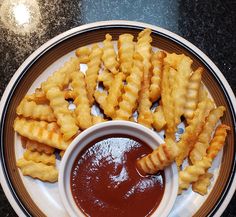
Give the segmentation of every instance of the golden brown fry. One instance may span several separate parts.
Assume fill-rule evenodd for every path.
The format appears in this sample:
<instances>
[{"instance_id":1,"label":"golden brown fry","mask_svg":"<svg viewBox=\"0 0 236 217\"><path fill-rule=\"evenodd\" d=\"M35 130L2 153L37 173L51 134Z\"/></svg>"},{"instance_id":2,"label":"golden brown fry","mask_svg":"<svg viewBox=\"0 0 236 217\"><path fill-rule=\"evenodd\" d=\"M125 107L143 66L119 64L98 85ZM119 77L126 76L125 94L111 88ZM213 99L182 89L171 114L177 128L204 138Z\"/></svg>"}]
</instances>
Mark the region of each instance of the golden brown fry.
<instances>
[{"instance_id":1,"label":"golden brown fry","mask_svg":"<svg viewBox=\"0 0 236 217\"><path fill-rule=\"evenodd\" d=\"M42 153L35 151L26 150L23 155L25 159L29 161L29 160L33 161L37 163L41 163L40 162L47 165L54 165L55 167L56 159L56 158L54 154L50 155L48 155L44 153Z\"/></svg>"},{"instance_id":2,"label":"golden brown fry","mask_svg":"<svg viewBox=\"0 0 236 217\"><path fill-rule=\"evenodd\" d=\"M119 104L119 108L116 113L116 119L127 120L131 117L133 113L138 99L139 91L140 91L143 77L143 64L142 62L143 60L140 54L136 53L134 55L134 63L130 74L127 78L126 80L127 84L124 88L124 92L122 96L122 99Z\"/></svg>"},{"instance_id":3,"label":"golden brown fry","mask_svg":"<svg viewBox=\"0 0 236 217\"><path fill-rule=\"evenodd\" d=\"M193 61L188 57L184 56L181 60L177 66L177 73L174 90L173 91L173 95L174 105L175 109L174 110L175 126L179 125L181 121L181 117L184 113L184 106L186 102L186 97L189 80L192 71L191 66L191 65Z\"/></svg>"},{"instance_id":4,"label":"golden brown fry","mask_svg":"<svg viewBox=\"0 0 236 217\"><path fill-rule=\"evenodd\" d=\"M161 83L161 87L162 91L161 93L162 105L164 116L166 123L167 126L166 133L173 136L171 136L174 140L174 135L176 131L176 128L174 116L174 110L175 110L174 106L174 102L172 97L172 88L171 83L175 83L170 79L174 80L172 74L176 74L176 71L168 65L166 64L164 67L162 80Z\"/></svg>"},{"instance_id":5,"label":"golden brown fry","mask_svg":"<svg viewBox=\"0 0 236 217\"><path fill-rule=\"evenodd\" d=\"M100 91L95 91L94 96L96 101L99 105L99 107L103 110L105 109L106 105L106 101L107 95L105 91L99 92Z\"/></svg>"},{"instance_id":6,"label":"golden brown fry","mask_svg":"<svg viewBox=\"0 0 236 217\"><path fill-rule=\"evenodd\" d=\"M170 53L166 52L166 57L164 58L164 62L172 67L172 68L177 69L177 67L182 59L182 58L186 56L183 54Z\"/></svg>"},{"instance_id":7,"label":"golden brown fry","mask_svg":"<svg viewBox=\"0 0 236 217\"><path fill-rule=\"evenodd\" d=\"M123 81L125 77L123 73L121 72L115 75L110 88L109 89L108 94L106 98L106 105L104 108L104 113L108 116L112 118L114 118L116 114L116 110L119 103L119 100L122 94L122 90L124 85L123 86Z\"/></svg>"},{"instance_id":8,"label":"golden brown fry","mask_svg":"<svg viewBox=\"0 0 236 217\"><path fill-rule=\"evenodd\" d=\"M204 87L203 83L201 83L199 90L198 102L200 102L206 100L208 97L208 93L205 86Z\"/></svg>"},{"instance_id":9,"label":"golden brown fry","mask_svg":"<svg viewBox=\"0 0 236 217\"><path fill-rule=\"evenodd\" d=\"M151 60L153 68L150 87L150 100L153 102L157 100L161 95L161 81L163 66L163 62L166 55L165 52L161 51L157 51L157 52L152 54L152 56Z\"/></svg>"},{"instance_id":10,"label":"golden brown fry","mask_svg":"<svg viewBox=\"0 0 236 217\"><path fill-rule=\"evenodd\" d=\"M189 82L186 95L186 102L184 108L184 116L186 119L188 123L193 118L194 112L195 111L197 107L199 90L201 83L201 77L203 70L203 68L199 67L191 76Z\"/></svg>"},{"instance_id":11,"label":"golden brown fry","mask_svg":"<svg viewBox=\"0 0 236 217\"><path fill-rule=\"evenodd\" d=\"M75 100L76 96L76 95L75 91L69 89L65 89L63 92L64 93L64 97L67 101L68 100L70 99Z\"/></svg>"},{"instance_id":12,"label":"golden brown fry","mask_svg":"<svg viewBox=\"0 0 236 217\"><path fill-rule=\"evenodd\" d=\"M207 173L204 174L200 176L196 182L192 183L192 190L197 193L201 194L202 196L206 195L208 191L208 187L210 186L211 182L210 180L213 176L213 174L207 172Z\"/></svg>"},{"instance_id":13,"label":"golden brown fry","mask_svg":"<svg viewBox=\"0 0 236 217\"><path fill-rule=\"evenodd\" d=\"M85 81L83 73L79 71L75 71L71 73L71 78L72 80L71 85L73 88L73 89L77 96L75 100L74 99L74 103L76 106L75 112L76 116L77 123L80 128L84 130L92 126L92 121L91 110L87 93Z\"/></svg>"},{"instance_id":14,"label":"golden brown fry","mask_svg":"<svg viewBox=\"0 0 236 217\"><path fill-rule=\"evenodd\" d=\"M216 125L220 118L221 117L223 116L225 109L225 107L224 106L220 106L215 109L214 109L210 112L202 131L199 136L196 143L195 143L193 148L191 152L190 153L189 157L192 163L193 163L198 160L201 160L203 156L206 156L206 151L209 146L210 141L212 133L213 132Z\"/></svg>"},{"instance_id":15,"label":"golden brown fry","mask_svg":"<svg viewBox=\"0 0 236 217\"><path fill-rule=\"evenodd\" d=\"M63 136L64 140L68 140L72 138L78 131L78 126L76 125L76 121L68 107L69 107L69 103L64 99L64 95L62 91L57 87L55 86L56 87L52 87L48 90L47 91L46 95L47 97L50 101L50 106L52 107L55 117L56 115L58 125L60 126L61 131L63 134Z\"/></svg>"},{"instance_id":16,"label":"golden brown fry","mask_svg":"<svg viewBox=\"0 0 236 217\"><path fill-rule=\"evenodd\" d=\"M102 60L106 68L114 74L118 73L119 64L116 59L116 54L113 45L112 40L112 36L110 34L106 34L105 39L103 42L104 45L103 50Z\"/></svg>"},{"instance_id":17,"label":"golden brown fry","mask_svg":"<svg viewBox=\"0 0 236 217\"><path fill-rule=\"evenodd\" d=\"M77 49L75 53L79 60L79 62L85 64L89 62L89 56L91 52L90 48L86 46L82 47L81 47Z\"/></svg>"},{"instance_id":18,"label":"golden brown fry","mask_svg":"<svg viewBox=\"0 0 236 217\"><path fill-rule=\"evenodd\" d=\"M151 58L152 48L151 44L152 40L151 35L151 30L149 29L144 29L143 31L139 33L138 38L138 40L136 46L136 52L141 53L139 54L143 57L144 71L143 78L143 82L141 90L139 95L138 114L139 112L138 119L138 123L142 124L150 128L152 124L153 120L152 113L150 109L152 104L150 100L150 92L149 94L150 80L151 76L150 73L152 65L151 64Z\"/></svg>"},{"instance_id":19,"label":"golden brown fry","mask_svg":"<svg viewBox=\"0 0 236 217\"><path fill-rule=\"evenodd\" d=\"M92 50L90 55L89 56L88 69L87 69L85 78L86 86L88 93L88 98L91 106L93 104L94 100L93 95L97 85L98 74L100 69L102 53L102 49L96 44L95 43L92 47Z\"/></svg>"},{"instance_id":20,"label":"golden brown fry","mask_svg":"<svg viewBox=\"0 0 236 217\"><path fill-rule=\"evenodd\" d=\"M28 120L24 118L21 118L17 117L14 122L14 130L20 134L21 135L31 140L37 141L37 142L49 145L49 146L60 149L61 150L66 150L66 149L69 144L69 140L68 142L64 142L62 134L47 130L47 128L40 126L40 122L47 123L42 121Z\"/></svg>"},{"instance_id":21,"label":"golden brown fry","mask_svg":"<svg viewBox=\"0 0 236 217\"><path fill-rule=\"evenodd\" d=\"M30 140L26 138L22 137L22 143L23 147L30 151L36 151L42 153L42 152L49 155L54 153L55 149L55 148L52 147L45 144L40 143L36 141Z\"/></svg>"},{"instance_id":22,"label":"golden brown fry","mask_svg":"<svg viewBox=\"0 0 236 217\"><path fill-rule=\"evenodd\" d=\"M194 111L194 116L189 125L185 128L185 132L182 135L180 140L177 144L178 146L180 151L178 157L177 155L176 162L179 167L180 166L185 158L186 158L196 142L198 138L198 137L202 130L205 123L205 120L208 115L213 108L214 106L213 102L211 100L207 99L207 100L200 102L195 112Z\"/></svg>"},{"instance_id":23,"label":"golden brown fry","mask_svg":"<svg viewBox=\"0 0 236 217\"><path fill-rule=\"evenodd\" d=\"M227 134L227 130L228 132L230 129L230 127L226 125L222 124L218 126L214 134L214 136L210 143L210 144L207 150L207 157L214 159L223 146L225 142Z\"/></svg>"},{"instance_id":24,"label":"golden brown fry","mask_svg":"<svg viewBox=\"0 0 236 217\"><path fill-rule=\"evenodd\" d=\"M206 171L211 167L212 163L212 159L207 157L203 157L203 159L199 161L196 161L194 165L188 166L182 171L179 172L179 193L182 193L182 190L187 189L189 188L190 184L197 181L201 175L205 174L205 170Z\"/></svg>"},{"instance_id":25,"label":"golden brown fry","mask_svg":"<svg viewBox=\"0 0 236 217\"><path fill-rule=\"evenodd\" d=\"M107 120L100 116L92 116L93 124L93 125L98 124L104 122L108 121Z\"/></svg>"},{"instance_id":26,"label":"golden brown fry","mask_svg":"<svg viewBox=\"0 0 236 217\"><path fill-rule=\"evenodd\" d=\"M154 174L168 166L173 162L178 153L178 148L173 140L169 139L165 141L167 142L163 144L162 144L157 148L150 154L144 157L143 157L137 161L137 166L139 170L143 173L148 174Z\"/></svg>"},{"instance_id":27,"label":"golden brown fry","mask_svg":"<svg viewBox=\"0 0 236 217\"><path fill-rule=\"evenodd\" d=\"M98 80L98 81L103 83L104 88L107 90L109 90L109 89L111 86L112 82L114 78L114 73L113 75L110 71L109 73L109 70L105 69L100 75L99 73Z\"/></svg>"},{"instance_id":28,"label":"golden brown fry","mask_svg":"<svg viewBox=\"0 0 236 217\"><path fill-rule=\"evenodd\" d=\"M50 106L46 104L37 104L33 101L28 101L27 99L23 98L21 102L17 108L16 111L17 114L27 118L31 118L40 120L44 120L49 122L56 121L56 119L52 110Z\"/></svg>"},{"instance_id":29,"label":"golden brown fry","mask_svg":"<svg viewBox=\"0 0 236 217\"><path fill-rule=\"evenodd\" d=\"M44 93L41 88L36 88L34 93L33 94L29 94L25 96L25 99L29 101L33 101L38 104L49 104L48 98L47 100L45 93Z\"/></svg>"},{"instance_id":30,"label":"golden brown fry","mask_svg":"<svg viewBox=\"0 0 236 217\"><path fill-rule=\"evenodd\" d=\"M118 50L120 67L120 71L126 74L127 75L129 75L131 71L133 63L134 47L135 47L134 44L133 40L134 36L130 34L123 34L119 36L118 43Z\"/></svg>"},{"instance_id":31,"label":"golden brown fry","mask_svg":"<svg viewBox=\"0 0 236 217\"><path fill-rule=\"evenodd\" d=\"M23 158L22 158L17 161L17 167L19 167L22 172L23 175L27 176L31 176L32 178L36 178L41 180L43 181L52 182L56 182L58 178L58 173L57 169L53 166L49 166L42 163L37 163L33 161L29 161Z\"/></svg>"},{"instance_id":32,"label":"golden brown fry","mask_svg":"<svg viewBox=\"0 0 236 217\"><path fill-rule=\"evenodd\" d=\"M159 105L156 109L153 115L153 126L157 131L161 131L166 125L166 121L164 115L162 105Z\"/></svg>"}]
</instances>

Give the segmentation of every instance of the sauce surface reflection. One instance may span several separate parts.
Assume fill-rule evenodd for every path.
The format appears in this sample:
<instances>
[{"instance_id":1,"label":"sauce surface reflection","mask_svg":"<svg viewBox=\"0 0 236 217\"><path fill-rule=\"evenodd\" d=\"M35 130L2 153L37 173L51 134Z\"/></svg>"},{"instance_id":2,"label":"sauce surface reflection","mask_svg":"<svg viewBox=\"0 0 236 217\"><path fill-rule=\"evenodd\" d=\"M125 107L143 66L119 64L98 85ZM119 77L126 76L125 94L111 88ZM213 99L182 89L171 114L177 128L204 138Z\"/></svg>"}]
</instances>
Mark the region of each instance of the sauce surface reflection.
<instances>
[{"instance_id":1,"label":"sauce surface reflection","mask_svg":"<svg viewBox=\"0 0 236 217\"><path fill-rule=\"evenodd\" d=\"M152 150L148 145L136 138L129 137L125 135L109 135L111 136L102 137L88 144L82 152L77 157L72 168L71 179L71 186L72 194L77 205L87 216L94 216L98 217L103 216L115 216L119 217L130 216L147 216L151 214L154 209L158 206L162 198L164 191L164 173L162 172L155 175L145 177L139 174L136 168L136 160L143 155L149 154Z\"/></svg>"}]
</instances>

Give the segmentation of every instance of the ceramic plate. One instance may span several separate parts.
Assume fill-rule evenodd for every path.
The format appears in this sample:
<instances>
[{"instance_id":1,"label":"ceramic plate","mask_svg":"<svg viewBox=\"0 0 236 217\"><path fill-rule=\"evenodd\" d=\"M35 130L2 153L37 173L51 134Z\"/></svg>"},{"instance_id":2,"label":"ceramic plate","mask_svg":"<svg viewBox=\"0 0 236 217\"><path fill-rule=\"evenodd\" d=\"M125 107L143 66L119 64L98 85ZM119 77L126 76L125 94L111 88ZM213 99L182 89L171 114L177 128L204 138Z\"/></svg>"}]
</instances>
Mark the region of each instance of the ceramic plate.
<instances>
[{"instance_id":1,"label":"ceramic plate","mask_svg":"<svg viewBox=\"0 0 236 217\"><path fill-rule=\"evenodd\" d=\"M72 29L54 38L42 46L31 55L22 65L17 71L9 83L1 100L0 108L1 120L0 133L1 163L0 178L2 186L9 201L19 216L52 216L63 217L68 216L64 208L60 199L57 183L53 184L45 183L21 175L16 166L16 159L22 156L23 152L18 136L13 131L13 122L16 116L15 110L20 101L26 93L33 92L36 87L73 55L76 48L94 43L103 41L105 33L110 33L115 41L121 33L130 33L137 37L137 34L144 28L148 28L152 29L153 47L165 50L169 52L183 53L191 57L194 60L193 67L195 69L200 66L204 68L203 82L213 97L217 105L223 105L227 108L224 116L222 122L229 125L232 129L227 138L226 145L223 150L214 161L213 167L211 170L214 176L208 195L203 197L191 191L191 188L178 197L170 215L174 217L182 216L220 216L229 202L235 190L236 185L235 168L235 149L234 145L235 135L235 114L236 102L235 97L229 85L223 75L210 59L197 48L186 40L175 34L161 28L143 23L124 21L108 21L89 24Z\"/></svg>"}]
</instances>

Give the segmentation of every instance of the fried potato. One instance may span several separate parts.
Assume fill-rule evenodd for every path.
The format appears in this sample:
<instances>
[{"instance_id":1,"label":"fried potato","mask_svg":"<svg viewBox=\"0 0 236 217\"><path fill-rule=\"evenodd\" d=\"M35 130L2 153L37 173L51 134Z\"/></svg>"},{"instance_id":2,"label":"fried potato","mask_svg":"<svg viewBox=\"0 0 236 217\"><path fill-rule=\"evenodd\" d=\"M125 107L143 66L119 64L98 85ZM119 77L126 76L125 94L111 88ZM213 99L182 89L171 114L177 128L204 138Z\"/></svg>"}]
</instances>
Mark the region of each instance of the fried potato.
<instances>
[{"instance_id":1,"label":"fried potato","mask_svg":"<svg viewBox=\"0 0 236 217\"><path fill-rule=\"evenodd\" d=\"M87 93L90 104L91 105L93 104L94 100L93 95L97 85L98 74L100 69L102 53L102 49L96 44L95 43L92 47L91 53L89 56L88 68L86 72L85 79L86 86L88 93Z\"/></svg>"},{"instance_id":2,"label":"fried potato","mask_svg":"<svg viewBox=\"0 0 236 217\"><path fill-rule=\"evenodd\" d=\"M75 53L79 60L79 62L84 64L88 63L90 59L89 56L91 52L90 48L86 46L82 47L81 47L77 49Z\"/></svg>"},{"instance_id":3,"label":"fried potato","mask_svg":"<svg viewBox=\"0 0 236 217\"><path fill-rule=\"evenodd\" d=\"M206 100L208 97L208 93L204 85L203 84L202 82L199 89L198 103L199 102Z\"/></svg>"},{"instance_id":4,"label":"fried potato","mask_svg":"<svg viewBox=\"0 0 236 217\"><path fill-rule=\"evenodd\" d=\"M181 61L184 56L185 58L185 55L183 54L170 53L166 52L166 57L164 58L164 62L172 67L172 68L177 69L177 67Z\"/></svg>"},{"instance_id":5,"label":"fried potato","mask_svg":"<svg viewBox=\"0 0 236 217\"><path fill-rule=\"evenodd\" d=\"M49 104L49 100L47 99L45 94L44 91L43 92L41 88L36 88L34 93L26 95L25 98L28 101L33 101L37 104Z\"/></svg>"},{"instance_id":6,"label":"fried potato","mask_svg":"<svg viewBox=\"0 0 236 217\"><path fill-rule=\"evenodd\" d=\"M99 105L99 107L103 110L104 110L106 106L106 102L107 94L105 91L99 92L100 91L95 91L94 96L96 101Z\"/></svg>"},{"instance_id":7,"label":"fried potato","mask_svg":"<svg viewBox=\"0 0 236 217\"><path fill-rule=\"evenodd\" d=\"M26 138L22 137L22 141L23 147L30 151L34 152L36 151L40 153L44 153L49 155L54 153L55 149L55 148L52 147L42 143L40 143L36 141L30 140Z\"/></svg>"},{"instance_id":8,"label":"fried potato","mask_svg":"<svg viewBox=\"0 0 236 217\"><path fill-rule=\"evenodd\" d=\"M151 80L150 89L150 98L151 102L156 102L154 101L158 100L161 95L161 82L163 67L163 62L166 55L165 52L161 51L157 51L157 52L152 54L151 62L153 67Z\"/></svg>"},{"instance_id":9,"label":"fried potato","mask_svg":"<svg viewBox=\"0 0 236 217\"><path fill-rule=\"evenodd\" d=\"M104 122L108 121L107 120L100 116L92 116L93 125L98 124Z\"/></svg>"},{"instance_id":10,"label":"fried potato","mask_svg":"<svg viewBox=\"0 0 236 217\"><path fill-rule=\"evenodd\" d=\"M121 72L119 72L119 73L115 75L110 88L109 89L108 94L106 98L106 105L104 108L104 113L108 116L112 118L115 118L116 112L117 107L119 103L119 100L122 94L122 90L124 85L123 86L123 81L125 77L123 73Z\"/></svg>"},{"instance_id":11,"label":"fried potato","mask_svg":"<svg viewBox=\"0 0 236 217\"><path fill-rule=\"evenodd\" d=\"M127 84L124 88L124 93L122 94L122 98L120 102L119 103L119 108L116 113L116 118L114 119L128 120L132 115L135 109L136 103L138 99L139 93L141 89L142 82L143 78L143 59L140 54L136 53L134 55L134 63L130 74L127 78L126 80Z\"/></svg>"},{"instance_id":12,"label":"fried potato","mask_svg":"<svg viewBox=\"0 0 236 217\"><path fill-rule=\"evenodd\" d=\"M185 128L185 132L182 135L180 140L177 144L179 148L180 151L178 157L177 155L176 162L179 167L187 156L192 149L198 138L198 137L202 130L205 123L206 118L214 106L214 103L209 99L206 100L201 102L200 102L195 112L194 111L194 116L189 125Z\"/></svg>"},{"instance_id":13,"label":"fried potato","mask_svg":"<svg viewBox=\"0 0 236 217\"><path fill-rule=\"evenodd\" d=\"M31 118L40 120L44 120L49 122L56 121L53 111L49 105L45 104L37 104L33 101L28 101L27 99L23 98L16 110L17 115L20 115L27 118Z\"/></svg>"},{"instance_id":14,"label":"fried potato","mask_svg":"<svg viewBox=\"0 0 236 217\"><path fill-rule=\"evenodd\" d=\"M75 100L74 99L74 103L76 106L75 112L76 116L77 123L80 128L84 130L92 126L92 121L91 110L85 83L84 75L82 72L78 71L75 71L71 73L71 78L72 80L71 85L73 89L77 96Z\"/></svg>"},{"instance_id":15,"label":"fried potato","mask_svg":"<svg viewBox=\"0 0 236 217\"><path fill-rule=\"evenodd\" d=\"M65 89L64 91L63 89L64 97L67 101L68 100L70 99L75 100L76 96L76 95L75 91L74 91L70 89Z\"/></svg>"},{"instance_id":16,"label":"fried potato","mask_svg":"<svg viewBox=\"0 0 236 217\"><path fill-rule=\"evenodd\" d=\"M188 57L184 56L181 60L177 66L177 70L178 76L177 74L175 83L176 87L174 88L173 92L174 108L175 106L174 112L175 124L176 126L180 124L181 120L180 118L184 113L184 106L186 102L187 89L189 84L189 79L192 71L191 66L191 65L193 61Z\"/></svg>"},{"instance_id":17,"label":"fried potato","mask_svg":"<svg viewBox=\"0 0 236 217\"><path fill-rule=\"evenodd\" d=\"M152 65L151 64L151 60L152 48L151 44L152 40L151 36L151 30L149 29L144 29L143 31L139 33L138 38L138 40L135 48L138 53L143 57L144 72L143 76L143 80L142 87L139 94L138 114L138 123L139 123L148 127L151 128L153 121L152 113L150 109L152 104L149 97L150 97L149 89L150 85L150 79L151 75L150 74Z\"/></svg>"},{"instance_id":18,"label":"fried potato","mask_svg":"<svg viewBox=\"0 0 236 217\"><path fill-rule=\"evenodd\" d=\"M168 166L173 162L178 153L178 148L173 140L168 139L167 141L166 139L166 143L162 144L151 153L146 156L143 157L137 161L137 166L140 172L147 174L154 174Z\"/></svg>"},{"instance_id":19,"label":"fried potato","mask_svg":"<svg viewBox=\"0 0 236 217\"><path fill-rule=\"evenodd\" d=\"M130 34L123 34L119 36L118 43L118 51L120 67L120 71L127 75L129 75L131 71L133 63L134 47L135 49L134 41L133 43L134 36Z\"/></svg>"},{"instance_id":20,"label":"fried potato","mask_svg":"<svg viewBox=\"0 0 236 217\"><path fill-rule=\"evenodd\" d=\"M103 46L103 51L102 60L106 68L114 74L118 73L119 64L117 60L116 59L116 54L113 45L112 40L112 36L110 34L106 34L105 39L103 42L104 48Z\"/></svg>"},{"instance_id":21,"label":"fried potato","mask_svg":"<svg viewBox=\"0 0 236 217\"><path fill-rule=\"evenodd\" d=\"M21 118L17 117L14 122L14 130L20 134L20 135L32 140L36 141L40 143L46 144L52 147L57 148L61 150L66 150L66 149L69 144L69 140L68 142L64 142L62 134L47 130L47 128L40 126L40 122L42 122L43 121L28 120L24 118Z\"/></svg>"},{"instance_id":22,"label":"fried potato","mask_svg":"<svg viewBox=\"0 0 236 217\"><path fill-rule=\"evenodd\" d=\"M162 105L159 105L156 109L153 115L153 126L157 131L161 131L166 125L166 121L165 119L163 110Z\"/></svg>"},{"instance_id":23,"label":"fried potato","mask_svg":"<svg viewBox=\"0 0 236 217\"><path fill-rule=\"evenodd\" d=\"M31 161L29 160L36 162L36 163L40 163L40 162L47 165L54 165L55 167L56 159L56 158L54 154L49 155L41 152L26 150L23 155L26 160Z\"/></svg>"},{"instance_id":24,"label":"fried potato","mask_svg":"<svg viewBox=\"0 0 236 217\"><path fill-rule=\"evenodd\" d=\"M201 194L202 196L206 195L208 191L208 187L210 186L211 182L210 180L213 176L213 174L207 172L207 173L204 174L200 176L196 182L192 183L192 190L197 193Z\"/></svg>"},{"instance_id":25,"label":"fried potato","mask_svg":"<svg viewBox=\"0 0 236 217\"><path fill-rule=\"evenodd\" d=\"M42 163L37 163L33 161L29 161L23 158L22 158L17 161L17 167L20 168L21 171L24 176L30 176L30 177L39 179L43 181L50 182L56 182L58 179L58 173L57 169L53 166L46 165Z\"/></svg>"},{"instance_id":26,"label":"fried potato","mask_svg":"<svg viewBox=\"0 0 236 217\"><path fill-rule=\"evenodd\" d=\"M167 133L172 136L174 140L174 135L176 131L177 128L175 124L174 111L175 110L174 106L174 102L172 97L172 86L169 84L174 83L174 82L172 74L176 74L176 71L168 65L166 64L164 67L162 80L161 83L161 88L162 90L161 95L162 105L164 116L166 123L167 127L166 132ZM170 80L172 79L173 81Z\"/></svg>"},{"instance_id":27,"label":"fried potato","mask_svg":"<svg viewBox=\"0 0 236 217\"><path fill-rule=\"evenodd\" d=\"M230 127L226 125L222 124L218 126L214 134L214 136L210 143L210 144L207 150L207 157L214 159L223 146L225 142L227 134L227 130L228 132L230 129Z\"/></svg>"},{"instance_id":28,"label":"fried potato","mask_svg":"<svg viewBox=\"0 0 236 217\"><path fill-rule=\"evenodd\" d=\"M205 174L206 171L211 167L212 163L212 159L207 157L203 157L202 160L198 161L195 162L195 164L185 167L185 169L184 170L179 172L179 193L182 193L182 191L189 188L190 184L197 181L201 175Z\"/></svg>"},{"instance_id":29,"label":"fried potato","mask_svg":"<svg viewBox=\"0 0 236 217\"><path fill-rule=\"evenodd\" d=\"M61 131L63 134L63 139L65 140L69 140L77 133L79 128L78 127L76 124L76 121L71 112L69 109L69 103L64 99L64 95L62 91L57 87L55 86L56 87L52 87L47 91L46 95L47 97L50 101L50 106L52 107L55 117L56 115L58 125L60 126Z\"/></svg>"},{"instance_id":30,"label":"fried potato","mask_svg":"<svg viewBox=\"0 0 236 217\"><path fill-rule=\"evenodd\" d=\"M186 95L186 102L184 108L184 116L186 119L188 123L193 117L195 109L196 110L198 102L199 89L201 84L201 80L203 69L204 68L199 67L191 76L189 82Z\"/></svg>"},{"instance_id":31,"label":"fried potato","mask_svg":"<svg viewBox=\"0 0 236 217\"><path fill-rule=\"evenodd\" d=\"M108 91L111 86L112 82L114 78L114 73L113 75L110 71L109 73L109 70L105 69L100 75L99 73L98 80L100 83L101 81L103 85L106 90Z\"/></svg>"},{"instance_id":32,"label":"fried potato","mask_svg":"<svg viewBox=\"0 0 236 217\"><path fill-rule=\"evenodd\" d=\"M225 107L224 106L220 106L215 109L214 109L210 112L202 131L199 136L196 143L195 143L193 148L189 155L189 157L192 163L193 163L198 160L201 160L203 156L206 156L206 151L209 146L209 145L211 138L212 133L214 130L216 125L220 118L221 117L223 116L225 109Z\"/></svg>"}]
</instances>

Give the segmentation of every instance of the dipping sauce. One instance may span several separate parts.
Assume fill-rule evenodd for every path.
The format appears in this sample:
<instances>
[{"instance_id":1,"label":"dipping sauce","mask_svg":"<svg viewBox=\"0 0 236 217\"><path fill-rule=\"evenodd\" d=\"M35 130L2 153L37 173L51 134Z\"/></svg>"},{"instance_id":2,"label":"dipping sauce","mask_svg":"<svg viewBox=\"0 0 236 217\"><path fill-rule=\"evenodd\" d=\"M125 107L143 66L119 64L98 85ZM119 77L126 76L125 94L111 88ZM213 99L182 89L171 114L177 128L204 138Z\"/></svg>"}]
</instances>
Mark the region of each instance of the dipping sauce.
<instances>
[{"instance_id":1,"label":"dipping sauce","mask_svg":"<svg viewBox=\"0 0 236 217\"><path fill-rule=\"evenodd\" d=\"M151 153L152 149L142 141L138 139L124 135L110 135L95 140L88 144L77 157L73 165L70 179L72 194L77 205L86 216L97 217L128 217L132 216L139 217L149 216L158 206L163 196L164 190L164 172L161 172L155 175L143 176L139 173L136 167L136 160L142 156Z\"/></svg>"}]
</instances>

